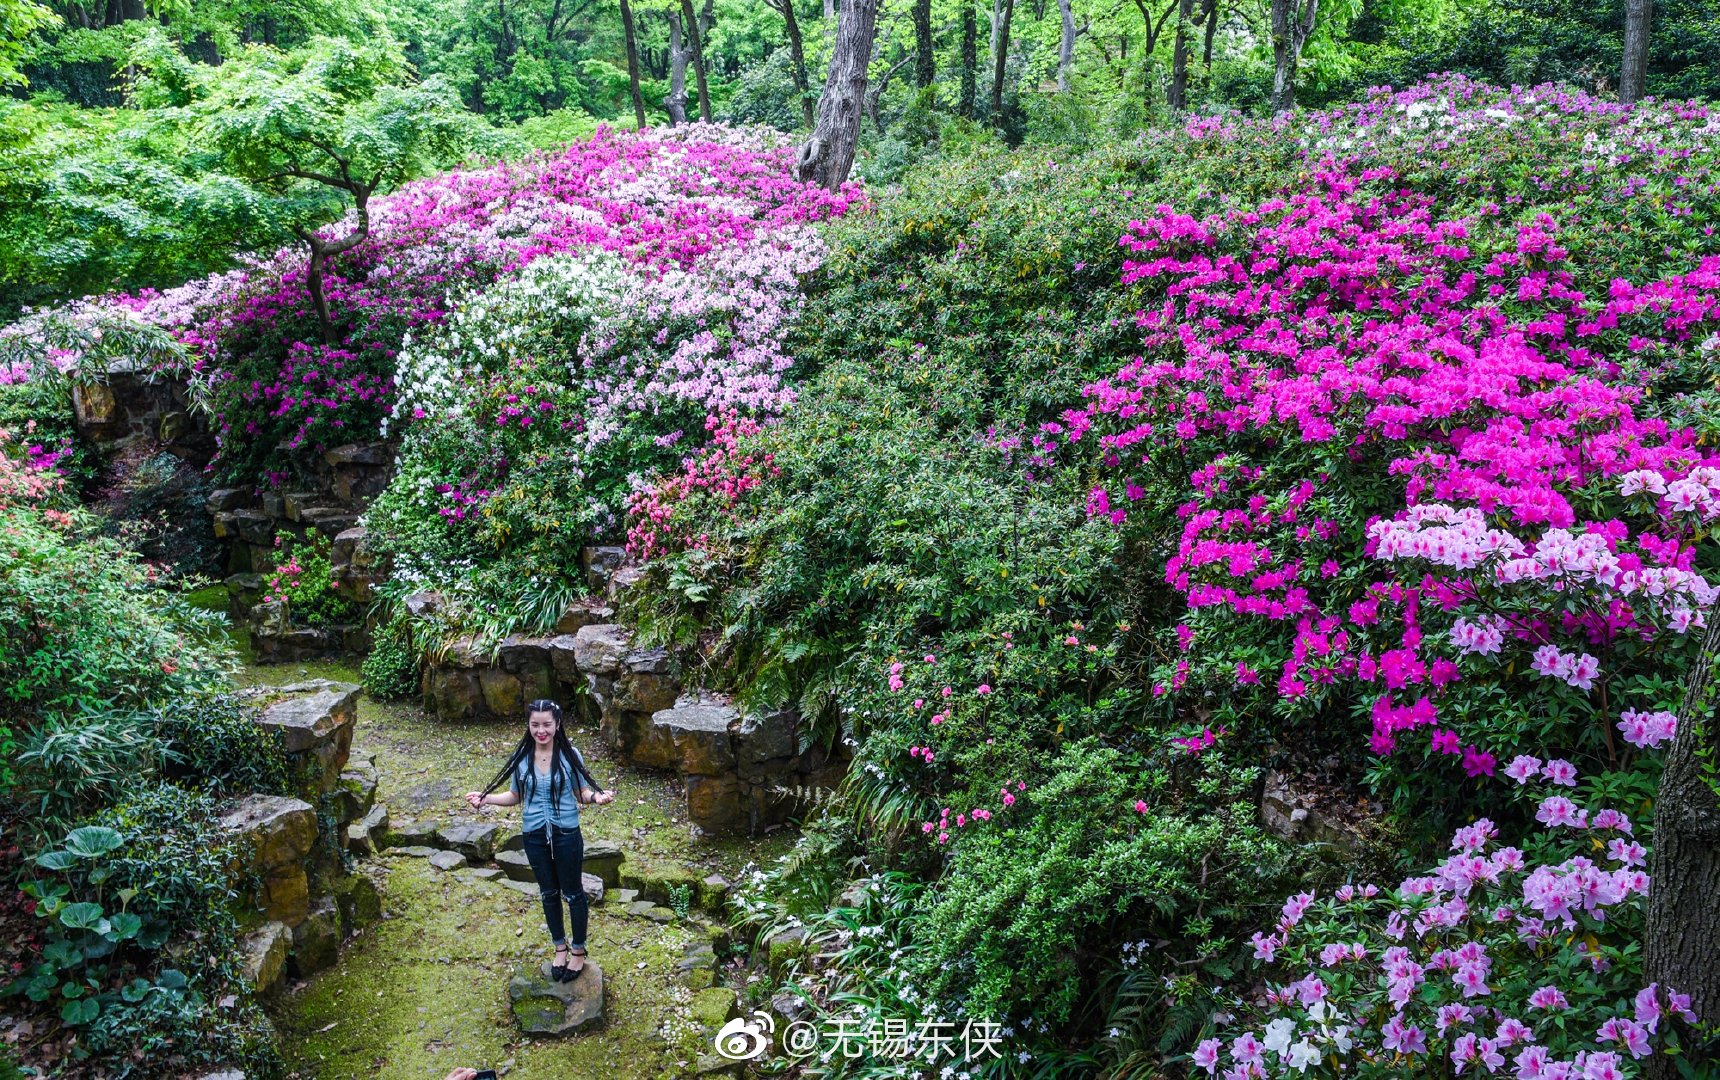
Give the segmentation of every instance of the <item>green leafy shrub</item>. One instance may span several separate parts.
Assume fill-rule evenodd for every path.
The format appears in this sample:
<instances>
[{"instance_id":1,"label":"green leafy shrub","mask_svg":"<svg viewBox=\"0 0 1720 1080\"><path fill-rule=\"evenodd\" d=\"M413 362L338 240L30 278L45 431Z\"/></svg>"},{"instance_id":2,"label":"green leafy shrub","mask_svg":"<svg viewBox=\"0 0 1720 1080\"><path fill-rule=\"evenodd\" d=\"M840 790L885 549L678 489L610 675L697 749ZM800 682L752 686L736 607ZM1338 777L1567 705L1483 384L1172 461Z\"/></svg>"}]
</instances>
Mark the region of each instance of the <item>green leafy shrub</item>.
<instances>
[{"instance_id":1,"label":"green leafy shrub","mask_svg":"<svg viewBox=\"0 0 1720 1080\"><path fill-rule=\"evenodd\" d=\"M258 725L256 708L233 694L225 693L171 701L153 706L140 715L166 747L168 756L164 774L171 781L222 796L255 793L287 794L293 787L281 734Z\"/></svg>"},{"instance_id":2,"label":"green leafy shrub","mask_svg":"<svg viewBox=\"0 0 1720 1080\"><path fill-rule=\"evenodd\" d=\"M1061 1026L1093 987L1082 982L1106 966L1094 959L1126 954L1125 942L1137 938L1174 941L1173 954L1159 954L1154 963L1206 963L1231 973L1243 958L1237 930L1276 903L1294 865L1288 847L1261 831L1252 794L1258 769L1226 765L1215 751L1176 762L1148 762L1087 739L1070 745L1047 767L1047 780L1021 795L1008 825L987 823L953 850L949 867L923 903L915 935L923 943L910 967L934 996L964 1001L970 1013L1002 1019L1031 1011L1036 1018ZM1035 972L1031 980L1020 978L1024 966ZM1152 793L1143 810L1134 804Z\"/></svg>"},{"instance_id":3,"label":"green leafy shrub","mask_svg":"<svg viewBox=\"0 0 1720 1080\"><path fill-rule=\"evenodd\" d=\"M194 608L179 594L151 588L153 572L115 541L90 535L83 514L52 521L43 511L0 507L0 714L15 716L125 708L171 697L182 697L222 685L231 656L222 615Z\"/></svg>"},{"instance_id":4,"label":"green leafy shrub","mask_svg":"<svg viewBox=\"0 0 1720 1080\"><path fill-rule=\"evenodd\" d=\"M7 988L38 1002L58 1001L61 1021L81 1031L79 1052L96 1064L120 1069L124 1075L171 1076L190 1065L236 1059L254 1061L267 1073L274 1057L267 1041L267 1023L251 1004L222 1009L211 1002L236 988L236 934L227 837L218 826L214 797L168 784L138 786L127 799L66 834L63 843L36 856L36 865L50 875L27 883L24 890L37 899L36 915L43 920L45 942L38 962ZM141 1061L132 1055L139 1047L150 1051Z\"/></svg>"},{"instance_id":5,"label":"green leafy shrub","mask_svg":"<svg viewBox=\"0 0 1720 1080\"><path fill-rule=\"evenodd\" d=\"M300 625L319 627L355 622L361 615L360 605L342 591L333 577L330 556L332 543L323 533L312 530L303 539L277 535L275 565L265 586L266 595L276 599L286 599L291 620Z\"/></svg>"},{"instance_id":6,"label":"green leafy shrub","mask_svg":"<svg viewBox=\"0 0 1720 1080\"><path fill-rule=\"evenodd\" d=\"M73 716L53 715L24 735L17 759L20 789L34 808L28 827L39 835L58 834L75 819L108 806L141 777L152 775L170 752L148 722L138 714L92 713Z\"/></svg>"},{"instance_id":7,"label":"green leafy shrub","mask_svg":"<svg viewBox=\"0 0 1720 1080\"><path fill-rule=\"evenodd\" d=\"M401 609L375 636L371 650L363 660L362 679L367 693L380 700L401 700L415 695L419 689L419 651L413 639L411 622Z\"/></svg>"}]
</instances>

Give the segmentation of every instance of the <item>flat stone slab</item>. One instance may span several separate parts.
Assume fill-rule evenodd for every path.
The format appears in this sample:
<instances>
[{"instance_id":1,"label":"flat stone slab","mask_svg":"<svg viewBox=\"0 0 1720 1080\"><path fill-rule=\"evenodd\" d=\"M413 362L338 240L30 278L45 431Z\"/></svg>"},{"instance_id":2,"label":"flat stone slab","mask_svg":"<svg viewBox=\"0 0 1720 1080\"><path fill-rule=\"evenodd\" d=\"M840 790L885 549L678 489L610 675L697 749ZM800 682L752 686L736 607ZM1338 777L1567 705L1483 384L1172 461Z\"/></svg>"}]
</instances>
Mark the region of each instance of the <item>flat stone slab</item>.
<instances>
[{"instance_id":1,"label":"flat stone slab","mask_svg":"<svg viewBox=\"0 0 1720 1080\"><path fill-rule=\"evenodd\" d=\"M441 871L450 871L467 865L467 860L465 856L455 851L442 850L434 853L428 857L430 865Z\"/></svg>"},{"instance_id":2,"label":"flat stone slab","mask_svg":"<svg viewBox=\"0 0 1720 1080\"><path fill-rule=\"evenodd\" d=\"M224 809L218 820L224 831L240 835L251 865L264 872L299 863L310 852L316 836L316 811L310 804L299 799L285 796L253 794L241 797Z\"/></svg>"},{"instance_id":3,"label":"flat stone slab","mask_svg":"<svg viewBox=\"0 0 1720 1080\"><path fill-rule=\"evenodd\" d=\"M511 1010L523 1033L531 1035L557 1036L575 1034L600 1022L603 1016L603 973L601 967L588 958L579 976L571 983L555 982L550 977L548 960L521 967L510 981L508 988Z\"/></svg>"},{"instance_id":4,"label":"flat stone slab","mask_svg":"<svg viewBox=\"0 0 1720 1080\"><path fill-rule=\"evenodd\" d=\"M282 692L293 696L268 706L259 716L258 723L265 728L280 731L286 751L290 753L309 750L327 741L340 727L353 724L356 716L356 701L361 688L354 684L324 680L315 680L280 688Z\"/></svg>"},{"instance_id":5,"label":"flat stone slab","mask_svg":"<svg viewBox=\"0 0 1720 1080\"><path fill-rule=\"evenodd\" d=\"M439 849L424 846L408 845L410 846L392 847L387 849L388 854L422 858L428 858L439 853Z\"/></svg>"},{"instance_id":6,"label":"flat stone slab","mask_svg":"<svg viewBox=\"0 0 1720 1080\"><path fill-rule=\"evenodd\" d=\"M526 855L520 851L503 851L496 854L495 861L502 872L512 881L531 882L536 880Z\"/></svg>"},{"instance_id":7,"label":"flat stone slab","mask_svg":"<svg viewBox=\"0 0 1720 1080\"><path fill-rule=\"evenodd\" d=\"M437 845L459 853L471 860L481 862L489 860L494 853L496 836L499 831L499 825L489 822L464 822L442 826L436 830Z\"/></svg>"}]
</instances>

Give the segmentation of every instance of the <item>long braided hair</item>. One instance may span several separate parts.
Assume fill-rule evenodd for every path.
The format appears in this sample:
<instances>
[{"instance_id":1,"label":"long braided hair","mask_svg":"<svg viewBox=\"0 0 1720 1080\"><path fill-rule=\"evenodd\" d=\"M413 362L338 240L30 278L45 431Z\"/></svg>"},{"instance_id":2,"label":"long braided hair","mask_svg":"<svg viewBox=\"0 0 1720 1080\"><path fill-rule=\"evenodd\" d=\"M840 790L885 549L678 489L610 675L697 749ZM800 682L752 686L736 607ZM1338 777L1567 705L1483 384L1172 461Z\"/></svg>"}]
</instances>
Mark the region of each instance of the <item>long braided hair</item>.
<instances>
[{"instance_id":1,"label":"long braided hair","mask_svg":"<svg viewBox=\"0 0 1720 1080\"><path fill-rule=\"evenodd\" d=\"M527 705L527 720L535 712L549 712L556 722L550 770L551 806L559 812L559 789L562 776L571 777L576 800L578 791L583 787L601 793L607 790L596 781L586 766L582 755L572 745L565 735L563 711L557 702L547 699L537 699ZM523 770L529 790L522 791L529 798L535 796L538 779L537 771L531 762L535 742L528 727L506 764L482 791L486 795L500 787Z\"/></svg>"}]
</instances>

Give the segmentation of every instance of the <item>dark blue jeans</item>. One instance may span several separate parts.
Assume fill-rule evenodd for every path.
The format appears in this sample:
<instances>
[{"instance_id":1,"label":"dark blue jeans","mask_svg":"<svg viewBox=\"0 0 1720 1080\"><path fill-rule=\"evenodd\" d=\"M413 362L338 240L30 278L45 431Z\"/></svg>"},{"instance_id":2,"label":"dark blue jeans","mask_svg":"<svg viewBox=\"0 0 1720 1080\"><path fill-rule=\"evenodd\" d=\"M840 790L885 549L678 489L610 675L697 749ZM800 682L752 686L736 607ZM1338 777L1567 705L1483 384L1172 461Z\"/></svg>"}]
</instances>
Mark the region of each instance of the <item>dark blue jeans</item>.
<instances>
[{"instance_id":1,"label":"dark blue jeans","mask_svg":"<svg viewBox=\"0 0 1720 1080\"><path fill-rule=\"evenodd\" d=\"M584 949L588 923L588 902L582 882L583 838L579 827L568 829L552 825L553 841L546 837L542 828L523 834L523 848L539 886L544 913L553 944L559 947L565 943L576 949ZM561 903L565 897L571 916L571 943L565 939Z\"/></svg>"}]
</instances>

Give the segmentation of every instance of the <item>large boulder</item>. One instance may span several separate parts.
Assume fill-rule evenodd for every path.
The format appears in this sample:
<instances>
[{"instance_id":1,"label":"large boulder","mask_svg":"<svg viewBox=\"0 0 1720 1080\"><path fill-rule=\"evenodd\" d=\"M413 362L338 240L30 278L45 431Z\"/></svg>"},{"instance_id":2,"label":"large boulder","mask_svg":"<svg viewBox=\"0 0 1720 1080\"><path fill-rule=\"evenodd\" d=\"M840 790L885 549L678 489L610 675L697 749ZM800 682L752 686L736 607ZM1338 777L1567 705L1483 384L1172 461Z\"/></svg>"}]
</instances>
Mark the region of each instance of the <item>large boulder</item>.
<instances>
[{"instance_id":1,"label":"large boulder","mask_svg":"<svg viewBox=\"0 0 1720 1080\"><path fill-rule=\"evenodd\" d=\"M671 757L667 765L689 774L716 776L734 771L736 761L729 729L739 721L739 713L731 704L717 700L688 701L684 699L671 708L655 712L652 717L652 734L644 746L635 750L636 761L642 749L650 757L655 758L662 754L665 740Z\"/></svg>"},{"instance_id":2,"label":"large boulder","mask_svg":"<svg viewBox=\"0 0 1720 1080\"><path fill-rule=\"evenodd\" d=\"M258 723L266 729L279 732L288 753L307 767L308 774L318 793L332 791L347 763L356 717L356 704L361 688L354 684L324 680L314 680L281 688L286 697L266 707L258 717Z\"/></svg>"},{"instance_id":3,"label":"large boulder","mask_svg":"<svg viewBox=\"0 0 1720 1080\"><path fill-rule=\"evenodd\" d=\"M631 630L619 624L599 624L582 627L574 636L574 659L578 671L587 674L606 674L613 675L619 671L622 659L631 649Z\"/></svg>"},{"instance_id":4,"label":"large boulder","mask_svg":"<svg viewBox=\"0 0 1720 1080\"><path fill-rule=\"evenodd\" d=\"M680 684L671 671L671 661L668 651L662 648L634 649L624 655L614 679L612 695L609 699L614 708L642 712L652 712L673 707L680 693Z\"/></svg>"},{"instance_id":5,"label":"large boulder","mask_svg":"<svg viewBox=\"0 0 1720 1080\"><path fill-rule=\"evenodd\" d=\"M606 887L613 889L620 887L620 869L625 857L619 845L611 840L595 838L586 840L584 845L582 865L584 871L598 877Z\"/></svg>"},{"instance_id":6,"label":"large boulder","mask_svg":"<svg viewBox=\"0 0 1720 1080\"><path fill-rule=\"evenodd\" d=\"M550 976L548 960L522 966L510 981L508 990L512 1011L522 1031L527 1035L554 1036L573 1034L597 1024L603 1016L603 973L600 966L588 959L580 975L571 983L556 982Z\"/></svg>"}]
</instances>

